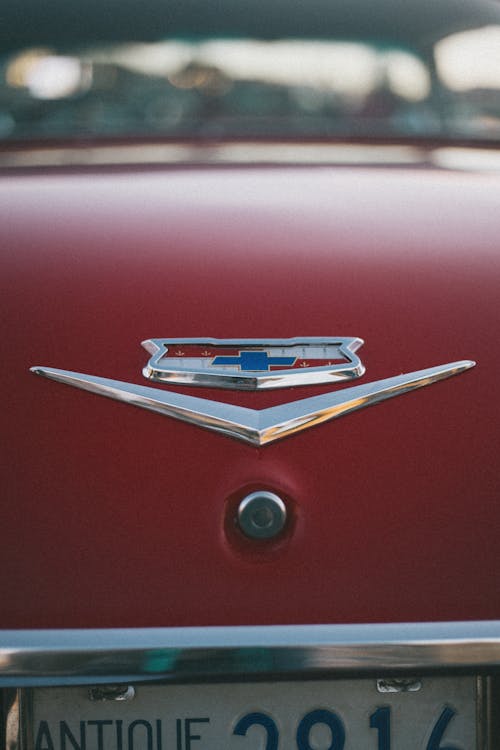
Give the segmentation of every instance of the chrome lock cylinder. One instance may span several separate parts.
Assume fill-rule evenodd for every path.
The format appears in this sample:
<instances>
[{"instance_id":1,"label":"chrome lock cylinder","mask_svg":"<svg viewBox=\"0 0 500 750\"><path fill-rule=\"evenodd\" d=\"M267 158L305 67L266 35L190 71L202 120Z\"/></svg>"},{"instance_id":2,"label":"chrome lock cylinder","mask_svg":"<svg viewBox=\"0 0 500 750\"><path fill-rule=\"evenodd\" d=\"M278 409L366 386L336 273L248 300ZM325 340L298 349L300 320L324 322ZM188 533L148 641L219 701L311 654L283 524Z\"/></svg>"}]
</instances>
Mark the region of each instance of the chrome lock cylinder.
<instances>
[{"instance_id":1,"label":"chrome lock cylinder","mask_svg":"<svg viewBox=\"0 0 500 750\"><path fill-rule=\"evenodd\" d=\"M279 535L284 528L287 518L287 512L286 505L280 497L270 491L257 491L248 495L240 502L237 513L237 519L239 527L245 536L252 539L271 539Z\"/></svg>"}]
</instances>

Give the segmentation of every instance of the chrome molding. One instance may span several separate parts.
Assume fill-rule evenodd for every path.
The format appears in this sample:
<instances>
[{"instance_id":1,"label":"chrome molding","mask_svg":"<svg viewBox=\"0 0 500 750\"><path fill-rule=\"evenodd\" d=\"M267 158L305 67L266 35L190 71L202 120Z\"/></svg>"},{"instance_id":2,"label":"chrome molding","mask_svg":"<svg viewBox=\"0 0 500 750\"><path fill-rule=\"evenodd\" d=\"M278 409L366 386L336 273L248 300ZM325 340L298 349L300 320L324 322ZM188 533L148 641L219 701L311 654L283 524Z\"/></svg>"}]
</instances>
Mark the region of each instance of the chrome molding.
<instances>
[{"instance_id":1,"label":"chrome molding","mask_svg":"<svg viewBox=\"0 0 500 750\"><path fill-rule=\"evenodd\" d=\"M425 670L487 670L500 667L500 621L475 622L367 624L355 625L270 626L78 630L0 631L0 687L76 684L122 683L159 680L233 679L266 676L284 677L299 673L314 676L352 672L360 673L377 672L379 677L384 671L421 674Z\"/></svg>"},{"instance_id":2,"label":"chrome molding","mask_svg":"<svg viewBox=\"0 0 500 750\"><path fill-rule=\"evenodd\" d=\"M30 370L36 374L104 396L184 421L237 438L252 445L261 446L359 409L431 384L462 372L474 366L475 362L464 360L421 370L300 400L261 410L257 410L119 381L75 372L45 367L34 367Z\"/></svg>"},{"instance_id":3,"label":"chrome molding","mask_svg":"<svg viewBox=\"0 0 500 750\"><path fill-rule=\"evenodd\" d=\"M355 352L364 343L362 339L355 337L320 337L277 339L221 339L205 338L147 339L141 345L152 355L142 373L146 378L158 382L211 387L250 390L271 389L333 382L356 378L364 374L365 369ZM224 355L224 348L255 351L276 356L278 361L288 356L294 359L301 358L309 360L308 366L292 369L255 369L245 372L237 365L217 365L215 354ZM193 346L212 350L211 357L191 357L181 350ZM320 366L311 366L310 362L340 358L344 361ZM169 349L175 350L169 354Z\"/></svg>"}]
</instances>

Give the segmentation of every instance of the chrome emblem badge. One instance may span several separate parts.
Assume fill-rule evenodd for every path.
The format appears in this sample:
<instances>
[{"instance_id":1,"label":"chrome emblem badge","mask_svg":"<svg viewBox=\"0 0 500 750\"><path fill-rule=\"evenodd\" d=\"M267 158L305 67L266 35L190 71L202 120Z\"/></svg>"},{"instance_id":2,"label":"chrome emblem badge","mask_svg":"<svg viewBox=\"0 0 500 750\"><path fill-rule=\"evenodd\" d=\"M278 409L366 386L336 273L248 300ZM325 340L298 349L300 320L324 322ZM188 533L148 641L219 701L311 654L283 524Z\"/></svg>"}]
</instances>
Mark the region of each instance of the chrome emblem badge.
<instances>
[{"instance_id":1,"label":"chrome emblem badge","mask_svg":"<svg viewBox=\"0 0 500 750\"><path fill-rule=\"evenodd\" d=\"M103 396L233 437L255 446L262 446L357 410L429 385L463 372L476 364L470 360L462 360L403 374L261 409L254 409L179 393L169 390L124 382L93 375L41 366L30 368L35 374ZM364 367L355 352L363 342L358 338L336 338L299 338L279 340L187 339L149 339L142 344L152 355L143 372L146 377L156 382L252 390L322 383L357 378L364 374Z\"/></svg>"},{"instance_id":2,"label":"chrome emblem badge","mask_svg":"<svg viewBox=\"0 0 500 750\"><path fill-rule=\"evenodd\" d=\"M365 369L355 352L363 343L362 339L341 337L331 338L312 337L308 338L272 339L263 340L253 339L244 340L207 338L201 339L148 339L141 344L152 355L143 371L143 375L152 381L188 385L248 390L272 389L303 385L319 384L356 378L364 374Z\"/></svg>"}]
</instances>

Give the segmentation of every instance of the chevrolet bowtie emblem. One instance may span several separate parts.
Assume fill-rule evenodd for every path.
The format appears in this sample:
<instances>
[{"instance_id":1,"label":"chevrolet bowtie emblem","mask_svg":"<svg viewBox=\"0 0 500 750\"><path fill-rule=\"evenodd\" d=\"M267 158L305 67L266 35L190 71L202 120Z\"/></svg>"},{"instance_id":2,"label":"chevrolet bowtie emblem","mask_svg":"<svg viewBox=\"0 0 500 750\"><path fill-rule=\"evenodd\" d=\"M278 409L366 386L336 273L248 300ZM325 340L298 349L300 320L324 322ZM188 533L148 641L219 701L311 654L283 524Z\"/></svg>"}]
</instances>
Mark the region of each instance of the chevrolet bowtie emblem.
<instances>
[{"instance_id":1,"label":"chevrolet bowtie emblem","mask_svg":"<svg viewBox=\"0 0 500 750\"><path fill-rule=\"evenodd\" d=\"M253 445L261 446L359 409L431 384L460 373L474 366L476 362L463 360L400 375L259 410L81 373L45 367L32 367L31 372L57 381L237 438ZM206 339L165 340L156 338L143 343L153 355L143 373L151 379L178 383L240 388L271 388L336 379L359 377L365 370L354 352L363 342L359 339L293 339L267 342ZM318 379L304 380L301 373L310 367ZM324 351L329 347L337 347L336 351ZM292 380L282 382L288 375Z\"/></svg>"},{"instance_id":2,"label":"chevrolet bowtie emblem","mask_svg":"<svg viewBox=\"0 0 500 750\"><path fill-rule=\"evenodd\" d=\"M271 389L302 385L318 384L361 377L365 369L355 352L364 343L361 339L353 337L321 338L320 337L257 340L253 339L240 340L207 338L203 339L148 339L141 344L152 356L143 371L144 376L153 381L169 383L250 390Z\"/></svg>"}]
</instances>

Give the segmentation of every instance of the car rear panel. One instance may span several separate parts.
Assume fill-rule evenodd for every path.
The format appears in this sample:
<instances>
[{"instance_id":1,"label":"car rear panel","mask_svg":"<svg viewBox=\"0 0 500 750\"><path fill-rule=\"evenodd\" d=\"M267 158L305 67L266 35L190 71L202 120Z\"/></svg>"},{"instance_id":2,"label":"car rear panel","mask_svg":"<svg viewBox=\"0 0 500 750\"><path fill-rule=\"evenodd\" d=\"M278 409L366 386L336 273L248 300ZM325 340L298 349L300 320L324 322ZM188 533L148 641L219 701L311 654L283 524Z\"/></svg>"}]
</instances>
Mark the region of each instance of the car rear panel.
<instances>
[{"instance_id":1,"label":"car rear panel","mask_svg":"<svg viewBox=\"0 0 500 750\"><path fill-rule=\"evenodd\" d=\"M500 620L498 549L498 374L499 180L497 173L419 165L401 167L297 166L202 166L27 170L0 178L1 234L5 263L2 277L3 357L4 496L0 590L3 628L73 628ZM358 353L367 370L360 383L464 359L476 360L478 366L458 376L257 449L227 437L34 376L28 369L39 364L145 385L142 370L150 356L140 345L145 338L221 337L226 338L286 338L296 336L358 336L366 341ZM243 537L235 522L237 504L248 492L263 489L275 492L289 505L289 522L276 540L253 541ZM174 391L258 409L346 387L342 384L251 393L171 386Z\"/></svg>"}]
</instances>

